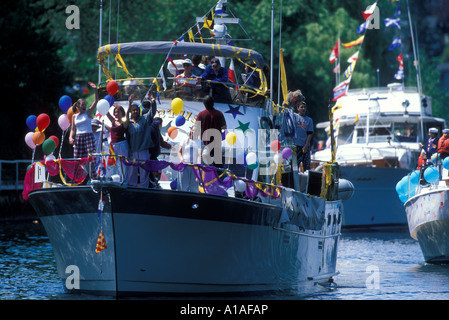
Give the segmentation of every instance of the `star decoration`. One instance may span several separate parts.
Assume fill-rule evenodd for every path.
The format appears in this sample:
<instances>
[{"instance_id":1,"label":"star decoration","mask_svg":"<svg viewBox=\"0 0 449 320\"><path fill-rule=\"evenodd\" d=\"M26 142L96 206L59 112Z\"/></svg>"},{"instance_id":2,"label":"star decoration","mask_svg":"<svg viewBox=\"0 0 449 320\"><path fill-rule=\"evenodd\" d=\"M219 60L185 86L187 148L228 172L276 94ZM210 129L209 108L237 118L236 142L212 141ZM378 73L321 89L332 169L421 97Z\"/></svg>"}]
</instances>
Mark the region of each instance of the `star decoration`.
<instances>
[{"instance_id":1,"label":"star decoration","mask_svg":"<svg viewBox=\"0 0 449 320\"><path fill-rule=\"evenodd\" d=\"M243 123L238 120L239 126L234 129L237 129L242 130L244 134L247 130L251 129L249 128L250 122L244 123Z\"/></svg>"},{"instance_id":2,"label":"star decoration","mask_svg":"<svg viewBox=\"0 0 449 320\"><path fill-rule=\"evenodd\" d=\"M238 114L241 115L245 115L239 111L240 106L234 107L230 105L227 106L229 106L229 110L227 111L225 111L225 113L229 113L232 114L233 118L235 119Z\"/></svg>"}]
</instances>

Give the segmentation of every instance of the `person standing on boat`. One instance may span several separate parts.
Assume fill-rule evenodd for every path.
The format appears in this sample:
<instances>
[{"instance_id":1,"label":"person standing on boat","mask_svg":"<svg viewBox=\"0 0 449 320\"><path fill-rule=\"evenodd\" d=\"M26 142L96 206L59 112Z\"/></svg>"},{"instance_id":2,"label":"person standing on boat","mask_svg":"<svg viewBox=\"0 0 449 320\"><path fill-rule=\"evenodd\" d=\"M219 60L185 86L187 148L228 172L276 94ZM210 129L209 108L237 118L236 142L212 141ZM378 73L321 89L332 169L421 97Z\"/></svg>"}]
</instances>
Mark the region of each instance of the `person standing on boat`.
<instances>
[{"instance_id":1,"label":"person standing on boat","mask_svg":"<svg viewBox=\"0 0 449 320\"><path fill-rule=\"evenodd\" d=\"M106 128L110 131L111 135L111 142L115 155L120 156L128 157L129 153L128 142L127 142L125 134L130 120L125 117L126 114L124 108L120 105L116 103L114 106L113 117L108 111L107 116L111 122L111 127L106 125ZM123 180L126 184L127 178L127 169L123 165L121 161L116 157L116 166L118 173L122 178L123 175Z\"/></svg>"},{"instance_id":2,"label":"person standing on boat","mask_svg":"<svg viewBox=\"0 0 449 320\"><path fill-rule=\"evenodd\" d=\"M303 170L310 170L311 160L311 156L310 145L312 138L314 130L313 129L313 121L310 117L306 116L306 105L305 98L302 96L304 99L298 103L297 109L298 113L294 113L295 133L295 142L297 157L297 161L298 167L299 169L302 162Z\"/></svg>"},{"instance_id":3,"label":"person standing on boat","mask_svg":"<svg viewBox=\"0 0 449 320\"><path fill-rule=\"evenodd\" d=\"M438 151L438 141L439 141L437 136L438 132L438 128L430 128L429 131L429 138L426 146L424 146L420 141L419 146L425 150L427 159L431 159L432 155Z\"/></svg>"},{"instance_id":4,"label":"person standing on boat","mask_svg":"<svg viewBox=\"0 0 449 320\"><path fill-rule=\"evenodd\" d=\"M212 95L214 100L222 102L230 101L231 98L228 87L225 85L228 81L228 70L221 66L220 60L217 58L213 58L211 61L211 68L207 68L203 74L196 79L201 79L204 81L208 81L205 88L212 88Z\"/></svg>"},{"instance_id":5,"label":"person standing on boat","mask_svg":"<svg viewBox=\"0 0 449 320\"><path fill-rule=\"evenodd\" d=\"M226 120L222 112L214 108L214 99L210 96L206 96L203 102L205 109L198 114L195 124L200 128L201 138L205 146L209 146L210 156L213 160L216 166L221 164L221 131L227 128ZM215 149L219 149L220 156L215 156Z\"/></svg>"},{"instance_id":6,"label":"person standing on boat","mask_svg":"<svg viewBox=\"0 0 449 320\"><path fill-rule=\"evenodd\" d=\"M89 154L93 154L95 151L95 139L92 130L92 123L93 113L99 100L98 95L98 90L99 89L95 88L95 99L91 106L86 110L87 104L84 99L79 99L73 106L73 110L74 114L72 118L72 125L69 138L69 143L73 145L74 149L74 158L87 158Z\"/></svg>"},{"instance_id":7,"label":"person standing on boat","mask_svg":"<svg viewBox=\"0 0 449 320\"><path fill-rule=\"evenodd\" d=\"M443 136L439 139L438 144L438 151L437 151L441 159L445 159L448 155L449 157L449 129L443 129Z\"/></svg>"},{"instance_id":8,"label":"person standing on boat","mask_svg":"<svg viewBox=\"0 0 449 320\"><path fill-rule=\"evenodd\" d=\"M179 148L178 155L180 162L188 164L201 164L201 140L197 137L199 137L199 131L196 125L193 125L190 129L189 137L181 143ZM198 192L198 182L195 175L192 167L188 166L182 171L178 171L178 190L183 191Z\"/></svg>"},{"instance_id":9,"label":"person standing on boat","mask_svg":"<svg viewBox=\"0 0 449 320\"><path fill-rule=\"evenodd\" d=\"M153 147L154 144L151 138L151 124L156 113L156 103L154 99L150 102L152 106L149 112L142 115L140 115L141 111L139 106L135 103L133 103L134 96L132 94L129 99L129 106L127 114L127 118L130 119L129 124L127 129L129 153L132 158L142 162L150 159L149 147ZM148 187L150 181L149 176L149 172L138 166L130 165L128 172L128 186L138 186L138 178L140 175L140 187Z\"/></svg>"}]
</instances>

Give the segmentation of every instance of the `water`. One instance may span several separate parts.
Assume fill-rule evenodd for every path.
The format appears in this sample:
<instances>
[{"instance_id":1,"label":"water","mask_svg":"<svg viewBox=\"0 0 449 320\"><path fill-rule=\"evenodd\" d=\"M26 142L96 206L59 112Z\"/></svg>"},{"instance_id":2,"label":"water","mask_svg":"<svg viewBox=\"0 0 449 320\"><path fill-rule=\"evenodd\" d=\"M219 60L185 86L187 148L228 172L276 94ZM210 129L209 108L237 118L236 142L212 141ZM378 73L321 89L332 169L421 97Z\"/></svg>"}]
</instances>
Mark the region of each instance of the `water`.
<instances>
[{"instance_id":1,"label":"water","mask_svg":"<svg viewBox=\"0 0 449 320\"><path fill-rule=\"evenodd\" d=\"M449 299L449 265L431 265L423 262L423 257L418 244L406 231L400 232L383 232L343 233L340 243L337 268L340 274L334 279L338 286L336 290L328 291L304 298L310 300L430 300ZM58 276L51 244L41 224L31 222L11 223L1 222L0 227L0 300L47 300L108 299L110 298L67 293L62 281ZM277 300L286 300L305 299L292 295L277 295L262 298Z\"/></svg>"}]
</instances>

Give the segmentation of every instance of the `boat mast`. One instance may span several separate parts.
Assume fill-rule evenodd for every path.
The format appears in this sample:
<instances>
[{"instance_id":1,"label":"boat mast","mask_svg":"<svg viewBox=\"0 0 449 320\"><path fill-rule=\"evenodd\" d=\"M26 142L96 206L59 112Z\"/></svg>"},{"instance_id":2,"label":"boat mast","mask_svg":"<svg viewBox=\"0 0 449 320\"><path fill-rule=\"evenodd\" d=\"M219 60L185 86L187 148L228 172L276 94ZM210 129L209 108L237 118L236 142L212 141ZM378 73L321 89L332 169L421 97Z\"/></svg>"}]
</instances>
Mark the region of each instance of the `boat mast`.
<instances>
[{"instance_id":1,"label":"boat mast","mask_svg":"<svg viewBox=\"0 0 449 320\"><path fill-rule=\"evenodd\" d=\"M422 103L421 98L422 94L422 90L420 78L420 74L419 61L417 58L417 49L415 45L415 42L413 29L411 17L409 3L409 1L407 0L407 6L409 22L411 36L412 44L414 59L414 64L416 71L417 84L419 96L420 110L421 133L421 138L424 139L423 117L422 112Z\"/></svg>"},{"instance_id":2,"label":"boat mast","mask_svg":"<svg viewBox=\"0 0 449 320\"><path fill-rule=\"evenodd\" d=\"M271 11L271 48L270 67L270 104L271 102L270 109L271 112L271 108L273 99L273 59L274 51L273 42L274 34L273 36L274 30L274 0L272 0Z\"/></svg>"},{"instance_id":3,"label":"boat mast","mask_svg":"<svg viewBox=\"0 0 449 320\"><path fill-rule=\"evenodd\" d=\"M102 25L103 7L103 0L100 0L100 9L99 34L99 47L103 46L102 45ZM98 75L98 84L102 83L101 82L101 64L99 64Z\"/></svg>"},{"instance_id":4,"label":"boat mast","mask_svg":"<svg viewBox=\"0 0 449 320\"><path fill-rule=\"evenodd\" d=\"M282 104L281 103L280 100L281 102L280 94L281 96L281 55L279 55L279 62L278 81L278 105ZM279 35L279 50L281 50L282 46L282 4L282 0L281 0L280 7L280 12L279 16L280 20Z\"/></svg>"}]
</instances>

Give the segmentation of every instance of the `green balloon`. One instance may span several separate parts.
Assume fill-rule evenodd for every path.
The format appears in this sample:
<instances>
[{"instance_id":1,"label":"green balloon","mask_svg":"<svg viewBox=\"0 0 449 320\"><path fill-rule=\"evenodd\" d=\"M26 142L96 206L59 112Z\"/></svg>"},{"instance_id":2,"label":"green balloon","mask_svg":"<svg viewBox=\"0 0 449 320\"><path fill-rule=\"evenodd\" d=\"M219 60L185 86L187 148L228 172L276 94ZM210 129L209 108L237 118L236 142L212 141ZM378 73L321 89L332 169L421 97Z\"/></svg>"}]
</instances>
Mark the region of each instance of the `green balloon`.
<instances>
[{"instance_id":1,"label":"green balloon","mask_svg":"<svg viewBox=\"0 0 449 320\"><path fill-rule=\"evenodd\" d=\"M49 155L50 154L55 150L56 146L56 144L54 140L50 139L46 139L42 145L42 149L45 155Z\"/></svg>"}]
</instances>

